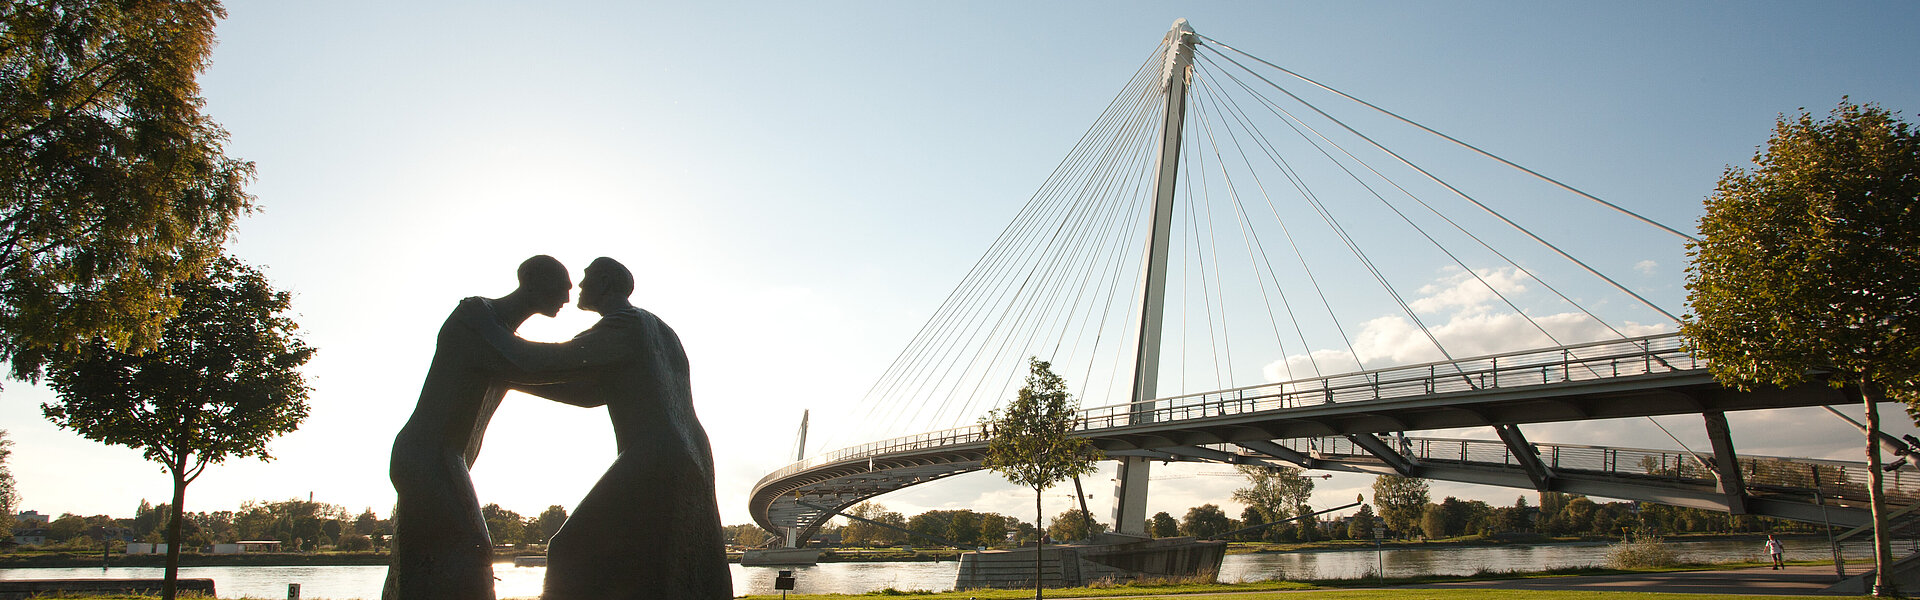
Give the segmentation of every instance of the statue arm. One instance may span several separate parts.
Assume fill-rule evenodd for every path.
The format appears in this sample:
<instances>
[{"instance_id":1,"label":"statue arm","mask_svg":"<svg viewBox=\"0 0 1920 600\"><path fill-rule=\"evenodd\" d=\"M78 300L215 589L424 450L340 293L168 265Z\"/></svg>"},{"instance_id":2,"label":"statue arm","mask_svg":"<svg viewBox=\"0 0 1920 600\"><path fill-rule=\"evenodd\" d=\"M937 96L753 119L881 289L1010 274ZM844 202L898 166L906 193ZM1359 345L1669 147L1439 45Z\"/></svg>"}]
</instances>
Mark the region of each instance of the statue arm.
<instances>
[{"instance_id":1,"label":"statue arm","mask_svg":"<svg viewBox=\"0 0 1920 600\"><path fill-rule=\"evenodd\" d=\"M509 383L511 389L542 398L575 406L591 408L605 405L604 394L600 393L594 385L581 381L565 381L546 383Z\"/></svg>"},{"instance_id":2,"label":"statue arm","mask_svg":"<svg viewBox=\"0 0 1920 600\"><path fill-rule=\"evenodd\" d=\"M605 332L597 325L569 341L561 343L544 343L527 341L508 331L497 322L478 299L463 300L457 312L465 324L478 334L504 363L500 373L506 380L525 383L549 383L563 381L570 375L618 363L625 358L628 348L612 332Z\"/></svg>"}]
</instances>

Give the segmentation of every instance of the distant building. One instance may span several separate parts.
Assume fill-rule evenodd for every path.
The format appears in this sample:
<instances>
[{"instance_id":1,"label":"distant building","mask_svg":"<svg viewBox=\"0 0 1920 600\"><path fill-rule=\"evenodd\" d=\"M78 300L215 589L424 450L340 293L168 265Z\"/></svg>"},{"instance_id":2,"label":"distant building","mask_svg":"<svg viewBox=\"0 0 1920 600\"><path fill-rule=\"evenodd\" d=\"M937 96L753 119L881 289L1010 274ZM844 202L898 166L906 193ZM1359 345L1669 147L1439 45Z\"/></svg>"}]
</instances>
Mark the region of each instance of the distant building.
<instances>
[{"instance_id":1,"label":"distant building","mask_svg":"<svg viewBox=\"0 0 1920 600\"><path fill-rule=\"evenodd\" d=\"M17 514L15 518L16 522L16 528L25 525L32 525L36 524L43 527L49 524L51 519L48 515L43 515L35 511L25 511Z\"/></svg>"},{"instance_id":2,"label":"distant building","mask_svg":"<svg viewBox=\"0 0 1920 600\"><path fill-rule=\"evenodd\" d=\"M241 541L229 544L213 544L212 554L236 554L256 552L279 552L281 542L274 540L260 540L258 541Z\"/></svg>"},{"instance_id":3,"label":"distant building","mask_svg":"<svg viewBox=\"0 0 1920 600\"><path fill-rule=\"evenodd\" d=\"M46 543L50 532L49 528L38 526L15 528L11 538L13 543L19 545L42 545Z\"/></svg>"}]
</instances>

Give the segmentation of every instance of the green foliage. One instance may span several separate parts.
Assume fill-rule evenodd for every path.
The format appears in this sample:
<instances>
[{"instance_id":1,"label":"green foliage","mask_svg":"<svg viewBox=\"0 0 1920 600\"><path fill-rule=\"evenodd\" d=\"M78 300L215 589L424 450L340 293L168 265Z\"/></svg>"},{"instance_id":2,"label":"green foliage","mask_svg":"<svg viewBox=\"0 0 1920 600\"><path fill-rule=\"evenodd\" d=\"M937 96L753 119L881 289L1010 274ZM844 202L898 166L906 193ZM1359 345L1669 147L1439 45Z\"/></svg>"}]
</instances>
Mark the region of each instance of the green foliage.
<instances>
[{"instance_id":1,"label":"green foliage","mask_svg":"<svg viewBox=\"0 0 1920 600\"><path fill-rule=\"evenodd\" d=\"M490 538L496 544L511 544L519 541L523 534L524 518L514 511L508 510L495 503L489 503L481 508L481 513L487 527Z\"/></svg>"},{"instance_id":2,"label":"green foliage","mask_svg":"<svg viewBox=\"0 0 1920 600\"><path fill-rule=\"evenodd\" d=\"M1233 524L1224 511L1214 504L1209 503L1189 509L1180 522L1179 530L1181 535L1203 538L1208 538L1225 533L1233 529Z\"/></svg>"},{"instance_id":3,"label":"green foliage","mask_svg":"<svg viewBox=\"0 0 1920 600\"><path fill-rule=\"evenodd\" d=\"M315 352L294 334L296 324L282 313L290 308L290 294L273 289L259 271L224 256L214 261L203 277L174 283L172 294L182 300L177 315L167 320L157 347L139 355L118 350L101 338L79 351L55 355L48 367L59 402L41 405L46 418L91 440L139 449L147 459L163 464L174 478L165 589L170 597L176 579L183 524L180 518L186 487L211 465L232 457L269 458L267 441L297 428L307 415L307 386L299 369ZM305 546L319 543L320 531L298 537Z\"/></svg>"},{"instance_id":4,"label":"green foliage","mask_svg":"<svg viewBox=\"0 0 1920 600\"><path fill-rule=\"evenodd\" d=\"M0 534L11 535L19 500L14 479L7 464L10 457L12 441L6 438L6 430L0 430Z\"/></svg>"},{"instance_id":5,"label":"green foliage","mask_svg":"<svg viewBox=\"0 0 1920 600\"><path fill-rule=\"evenodd\" d=\"M1422 533L1426 538L1435 539L1450 537L1446 527L1445 511L1438 505L1429 503L1423 506L1419 523L1419 527Z\"/></svg>"},{"instance_id":6,"label":"green foliage","mask_svg":"<svg viewBox=\"0 0 1920 600\"><path fill-rule=\"evenodd\" d=\"M1068 478L1092 472L1104 455L1087 440L1070 436L1075 424L1075 406L1066 390L1064 380L1050 370L1050 362L1030 358L1030 373L1014 401L990 413L980 424L991 433L984 465L1013 483L1040 491Z\"/></svg>"},{"instance_id":7,"label":"green foliage","mask_svg":"<svg viewBox=\"0 0 1920 600\"><path fill-rule=\"evenodd\" d=\"M1677 554L1657 536L1634 536L1622 542L1610 545L1608 551L1608 565L1614 568L1625 569L1667 567L1679 563Z\"/></svg>"},{"instance_id":8,"label":"green foliage","mask_svg":"<svg viewBox=\"0 0 1920 600\"><path fill-rule=\"evenodd\" d=\"M550 505L535 519L533 531L529 532L538 539L530 539L530 543L547 543L567 520L567 511L562 505Z\"/></svg>"},{"instance_id":9,"label":"green foliage","mask_svg":"<svg viewBox=\"0 0 1920 600\"><path fill-rule=\"evenodd\" d=\"M1096 534L1103 533L1108 530L1108 526L1093 519L1085 512L1076 507L1063 512L1052 518L1047 528L1048 534L1055 541L1087 540Z\"/></svg>"},{"instance_id":10,"label":"green foliage","mask_svg":"<svg viewBox=\"0 0 1920 600\"><path fill-rule=\"evenodd\" d=\"M1155 514L1150 518L1148 530L1153 537L1174 537L1180 535L1178 522L1167 512L1162 511Z\"/></svg>"},{"instance_id":11,"label":"green foliage","mask_svg":"<svg viewBox=\"0 0 1920 600\"><path fill-rule=\"evenodd\" d=\"M1231 498L1248 506L1258 508L1266 521L1280 520L1313 512L1308 506L1314 487L1312 479L1305 477L1301 469L1288 466L1250 465L1239 465L1235 468L1246 477L1249 485L1234 491ZM1286 530L1296 529L1311 537L1312 529L1302 529L1295 526L1274 526L1262 531L1263 537L1269 541L1280 541Z\"/></svg>"},{"instance_id":12,"label":"green foliage","mask_svg":"<svg viewBox=\"0 0 1920 600\"><path fill-rule=\"evenodd\" d=\"M1376 518L1370 505L1364 503L1348 524L1347 537L1351 539L1372 539Z\"/></svg>"},{"instance_id":13,"label":"green foliage","mask_svg":"<svg viewBox=\"0 0 1920 600\"><path fill-rule=\"evenodd\" d=\"M0 165L0 359L10 359L15 377L37 380L50 354L98 344L117 350L150 348L161 340L164 325L180 304L170 293L176 283L196 277L215 256L236 219L250 210L253 199L242 189L253 173L253 164L224 155L225 131L202 114L197 79L214 47L213 24L226 13L217 0L126 2L42 0L7 4L0 33Z\"/></svg>"},{"instance_id":14,"label":"green foliage","mask_svg":"<svg viewBox=\"0 0 1920 600\"><path fill-rule=\"evenodd\" d=\"M1879 106L1842 102L1823 120L1806 113L1780 118L1766 147L1755 154L1753 171L1729 166L1707 204L1699 225L1704 239L1689 245L1688 300L1693 314L1681 329L1720 382L1742 388L1763 384L1786 387L1806 380L1812 370L1827 371L1833 385L1853 384L1874 401L1887 392L1913 403L1920 373L1920 223L1920 134Z\"/></svg>"},{"instance_id":15,"label":"green foliage","mask_svg":"<svg viewBox=\"0 0 1920 600\"><path fill-rule=\"evenodd\" d=\"M189 483L208 466L232 457L271 458L266 446L269 439L294 430L307 415L307 384L298 370L315 352L294 334L297 325L282 313L290 308L290 293L274 290L259 271L224 256L216 261L204 277L175 284L173 293L183 301L178 315L169 321L156 349L139 355L114 350L111 345L97 340L84 351L57 356L50 367L52 383L60 401L42 405L43 412L53 422L92 440L139 449L147 459L163 464L178 477Z\"/></svg>"},{"instance_id":16,"label":"green foliage","mask_svg":"<svg viewBox=\"0 0 1920 600\"><path fill-rule=\"evenodd\" d=\"M1394 475L1379 475L1373 485L1373 501L1386 528L1397 534L1404 535L1416 531L1421 525L1422 511L1429 502L1428 484L1425 480Z\"/></svg>"},{"instance_id":17,"label":"green foliage","mask_svg":"<svg viewBox=\"0 0 1920 600\"><path fill-rule=\"evenodd\" d=\"M851 546L882 546L893 545L906 541L906 533L873 524L849 519L850 522L841 528L842 543ZM848 511L851 515L897 527L908 527L908 522L900 513L888 511L884 505L870 502L862 502Z\"/></svg>"}]
</instances>

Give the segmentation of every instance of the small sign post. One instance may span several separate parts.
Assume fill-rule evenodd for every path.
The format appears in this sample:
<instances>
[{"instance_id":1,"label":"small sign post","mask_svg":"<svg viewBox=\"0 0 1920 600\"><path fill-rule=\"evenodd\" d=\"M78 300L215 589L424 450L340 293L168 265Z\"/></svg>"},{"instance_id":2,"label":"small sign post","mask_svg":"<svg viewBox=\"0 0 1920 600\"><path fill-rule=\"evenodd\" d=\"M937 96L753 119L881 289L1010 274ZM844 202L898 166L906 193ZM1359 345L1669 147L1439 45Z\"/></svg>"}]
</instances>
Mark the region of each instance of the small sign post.
<instances>
[{"instance_id":1,"label":"small sign post","mask_svg":"<svg viewBox=\"0 0 1920 600\"><path fill-rule=\"evenodd\" d=\"M781 591L783 600L786 598L789 591L794 589L796 579L792 570L779 570L775 579L775 588Z\"/></svg>"}]
</instances>

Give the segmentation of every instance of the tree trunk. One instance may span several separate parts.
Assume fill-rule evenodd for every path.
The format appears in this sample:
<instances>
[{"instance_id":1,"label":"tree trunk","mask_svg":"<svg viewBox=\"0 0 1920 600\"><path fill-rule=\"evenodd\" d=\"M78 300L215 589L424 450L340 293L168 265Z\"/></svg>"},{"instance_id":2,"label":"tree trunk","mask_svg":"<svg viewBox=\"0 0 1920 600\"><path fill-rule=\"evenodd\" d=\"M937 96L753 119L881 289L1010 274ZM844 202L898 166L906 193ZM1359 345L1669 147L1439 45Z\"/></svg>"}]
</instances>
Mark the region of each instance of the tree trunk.
<instances>
[{"instance_id":1,"label":"tree trunk","mask_svg":"<svg viewBox=\"0 0 1920 600\"><path fill-rule=\"evenodd\" d=\"M1044 512L1042 508L1042 490L1036 487L1036 533L1035 564L1035 600L1043 599L1042 591L1043 587L1043 574L1042 559L1046 534L1044 523Z\"/></svg>"},{"instance_id":2,"label":"tree trunk","mask_svg":"<svg viewBox=\"0 0 1920 600\"><path fill-rule=\"evenodd\" d=\"M1879 440L1880 432L1879 414L1877 409L1878 391L1871 382L1861 381L1856 389L1864 402L1867 421L1867 445L1870 507L1873 524L1875 576L1871 593L1876 596L1888 597L1896 594L1889 569L1892 559L1884 512L1882 465Z\"/></svg>"},{"instance_id":3,"label":"tree trunk","mask_svg":"<svg viewBox=\"0 0 1920 600\"><path fill-rule=\"evenodd\" d=\"M162 600L175 600L177 592L177 583L181 549L184 494L187 483L184 477L185 467L181 464L172 469L174 486L166 537L168 546L162 591Z\"/></svg>"}]
</instances>

